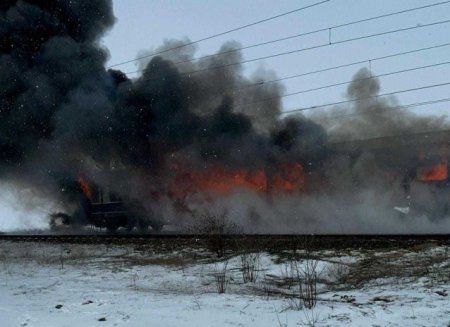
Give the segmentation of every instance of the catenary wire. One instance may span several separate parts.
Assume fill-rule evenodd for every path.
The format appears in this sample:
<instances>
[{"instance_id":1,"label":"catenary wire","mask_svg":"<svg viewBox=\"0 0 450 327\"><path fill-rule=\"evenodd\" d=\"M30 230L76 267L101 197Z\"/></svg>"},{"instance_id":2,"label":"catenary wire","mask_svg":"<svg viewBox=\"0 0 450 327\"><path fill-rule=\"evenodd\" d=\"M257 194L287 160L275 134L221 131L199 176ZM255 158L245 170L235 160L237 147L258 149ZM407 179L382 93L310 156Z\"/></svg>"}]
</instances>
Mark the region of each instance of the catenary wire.
<instances>
[{"instance_id":1,"label":"catenary wire","mask_svg":"<svg viewBox=\"0 0 450 327\"><path fill-rule=\"evenodd\" d=\"M199 60L220 56L226 54L248 49L280 42L292 39L327 31L360 23L383 18L396 15L402 14L414 11L421 10L432 7L446 4L450 3L450 1L445 1L424 6L417 7L395 12L354 21L316 30L298 34L276 39L260 43L242 47L220 52L215 54L198 57L185 60L173 63L174 65L178 65ZM146 70L144 69L140 69L130 72L125 73L128 74L132 74L141 72Z\"/></svg>"},{"instance_id":2,"label":"catenary wire","mask_svg":"<svg viewBox=\"0 0 450 327\"><path fill-rule=\"evenodd\" d=\"M259 103L273 100L287 97L295 95L307 93L325 89L338 86L349 84L353 82L363 81L365 80L369 80L373 78L378 78L409 72L424 69L446 65L450 64L450 60L445 62L443 62L422 66L416 67L395 71L371 76L348 81L331 84L314 88L307 89L272 97L266 98L261 99L245 103L240 104L236 104L235 107L242 107L252 105L256 103Z\"/></svg>"},{"instance_id":3,"label":"catenary wire","mask_svg":"<svg viewBox=\"0 0 450 327\"><path fill-rule=\"evenodd\" d=\"M274 54L262 57L255 58L237 62L228 64L210 67L203 69L186 72L175 74L166 75L161 77L156 77L142 78L138 79L139 82L153 80L158 80L175 76L179 76L190 75L207 71L230 67L246 63L254 62L266 59L269 59L282 56L325 47L333 45L346 43L360 40L384 35L396 33L438 25L443 24L450 23L450 20L445 20L427 24L417 25L411 27L399 29L383 32L352 38L339 41L332 42L305 48L298 49ZM126 82L132 83L133 79Z\"/></svg>"},{"instance_id":4,"label":"catenary wire","mask_svg":"<svg viewBox=\"0 0 450 327\"><path fill-rule=\"evenodd\" d=\"M399 110L417 107L428 105L438 104L441 103L450 102L450 98L441 98L443 99L432 100L403 105L395 106L385 110L366 110L352 113L335 115L334 116L326 117L329 119L333 119L344 118L361 115L368 113L373 113L377 114L388 113Z\"/></svg>"},{"instance_id":5,"label":"catenary wire","mask_svg":"<svg viewBox=\"0 0 450 327\"><path fill-rule=\"evenodd\" d=\"M378 95L358 98L347 100L319 105L303 108L293 109L282 112L283 115L287 115L296 112L306 111L316 109L337 105L348 103L356 102L361 100L376 99L382 97L393 95L410 92L433 88L450 85L450 81L445 83L442 83L424 86L408 89L392 92L380 94Z\"/></svg>"},{"instance_id":6,"label":"catenary wire","mask_svg":"<svg viewBox=\"0 0 450 327\"><path fill-rule=\"evenodd\" d=\"M329 142L331 143L337 145L335 144L340 144L352 142L360 142L378 140L400 137L407 137L414 136L431 134L438 133L450 132L450 129L441 129L439 130L427 130L421 131L414 133L407 133L403 134L391 135L380 136L362 139L356 139L343 141L335 142Z\"/></svg>"},{"instance_id":7,"label":"catenary wire","mask_svg":"<svg viewBox=\"0 0 450 327\"><path fill-rule=\"evenodd\" d=\"M238 27L222 32L205 37L197 40L186 43L182 45L167 49L156 52L130 60L125 61L121 62L108 66L109 69L115 67L136 61L164 53L198 43L218 37L256 25L272 20L294 13L308 9L317 6L327 3L332 0L322 0L324 1L317 2L310 5L299 8L270 17Z\"/></svg>"},{"instance_id":8,"label":"catenary wire","mask_svg":"<svg viewBox=\"0 0 450 327\"><path fill-rule=\"evenodd\" d=\"M252 83L242 86L234 89L238 90L258 86L279 82L285 80L297 78L329 71L361 64L378 61L404 55L411 54L424 51L450 46L450 43L445 43L441 44L407 51L394 53L389 55L362 60L340 65L330 67L312 71L283 77L271 80L263 81Z\"/></svg>"}]
</instances>

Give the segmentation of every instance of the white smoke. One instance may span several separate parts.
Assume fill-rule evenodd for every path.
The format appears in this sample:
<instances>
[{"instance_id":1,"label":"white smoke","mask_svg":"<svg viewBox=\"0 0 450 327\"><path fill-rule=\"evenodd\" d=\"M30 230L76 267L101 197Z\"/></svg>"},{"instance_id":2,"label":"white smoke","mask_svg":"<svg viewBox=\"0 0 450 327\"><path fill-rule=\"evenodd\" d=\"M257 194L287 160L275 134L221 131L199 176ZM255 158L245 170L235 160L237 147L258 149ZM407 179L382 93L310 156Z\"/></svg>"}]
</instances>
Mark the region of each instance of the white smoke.
<instances>
[{"instance_id":1,"label":"white smoke","mask_svg":"<svg viewBox=\"0 0 450 327\"><path fill-rule=\"evenodd\" d=\"M268 201L265 197L248 190L240 190L219 198L207 204L193 201L189 207L199 215L225 216L228 221L239 226L244 233L317 234L437 234L450 232L450 217L429 217L425 213L412 211L407 214L402 213L395 209L396 206L405 207L405 202L397 201L399 189L388 190L380 187L366 187L355 192L351 190L317 194L291 194L275 195ZM422 189L421 194L430 192Z\"/></svg>"},{"instance_id":2,"label":"white smoke","mask_svg":"<svg viewBox=\"0 0 450 327\"><path fill-rule=\"evenodd\" d=\"M0 232L6 232L32 230L45 229L49 229L49 214L58 210L56 203L49 202L48 198L41 197L33 192L28 188L21 188L9 183L2 182L0 190Z\"/></svg>"}]
</instances>

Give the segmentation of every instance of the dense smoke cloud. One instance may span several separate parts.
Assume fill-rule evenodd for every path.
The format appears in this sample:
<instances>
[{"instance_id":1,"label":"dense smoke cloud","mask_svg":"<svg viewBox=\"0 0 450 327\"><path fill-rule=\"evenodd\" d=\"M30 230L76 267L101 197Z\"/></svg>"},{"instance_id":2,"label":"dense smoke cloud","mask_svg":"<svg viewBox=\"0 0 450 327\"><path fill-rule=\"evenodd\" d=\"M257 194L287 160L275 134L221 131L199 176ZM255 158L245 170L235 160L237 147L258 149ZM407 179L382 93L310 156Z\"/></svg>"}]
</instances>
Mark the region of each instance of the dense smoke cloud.
<instances>
[{"instance_id":1,"label":"dense smoke cloud","mask_svg":"<svg viewBox=\"0 0 450 327\"><path fill-rule=\"evenodd\" d=\"M366 68L361 68L354 76L347 90L347 98L351 100L356 99L360 99L346 106L336 107L332 111L327 113L324 111L312 114L312 118L319 121L329 132L330 137L333 141L375 138L382 136L390 136L406 134L412 134L427 131L440 130L445 129L448 123L443 117L430 117L420 116L406 109L399 110L400 105L394 96L382 97L377 97L380 93L380 83L377 77L372 77L371 72Z\"/></svg>"},{"instance_id":2,"label":"dense smoke cloud","mask_svg":"<svg viewBox=\"0 0 450 327\"><path fill-rule=\"evenodd\" d=\"M76 104L79 97L86 96L107 83L108 78L103 68L107 53L96 45L96 41L114 22L110 1L80 2L54 1L2 1L0 16L0 78L2 85L0 111L0 129L1 133L0 146L4 163L14 165L24 164L29 157L38 150L40 141L50 139L58 123L56 114Z\"/></svg>"},{"instance_id":3,"label":"dense smoke cloud","mask_svg":"<svg viewBox=\"0 0 450 327\"><path fill-rule=\"evenodd\" d=\"M395 225L401 223L392 211L392 198L401 198L403 178L401 171L387 172L370 151L361 151L351 156L340 151L333 142L443 128L442 121L417 116L403 111L387 114L381 113L396 105L395 99L378 99L372 97L380 92L379 82L370 76L367 70L358 71L348 89L348 98L365 98L355 102L353 107L335 108L334 112L352 112L361 114L354 118L336 122L332 115L322 112L308 118L301 116L282 118L281 96L285 88L279 83L262 83L275 77L274 72L259 69L249 77L243 74L242 55L237 42L227 42L217 52L222 54L194 60L197 46L189 45L139 61L140 75L132 80L119 70L104 68L109 53L99 45L99 40L115 21L110 0L90 1L69 1L7 0L0 4L0 114L0 179L30 191L30 197L43 196L66 212L74 211L80 194L75 182L79 176L129 199L138 200L149 211L170 220L176 220L178 215L187 221L197 214L225 212L246 231L265 232L368 232L367 226L376 225L376 213L386 213ZM264 194L241 189L213 200L190 195L183 198L183 213L176 212L181 200L172 201L171 194L178 192L173 185L186 171L203 172L217 178L216 168L224 175L232 171L252 172L252 186L264 188ZM307 177L301 192L277 193L264 184L281 184L290 178L303 181L302 173ZM190 43L186 40L166 40L163 45L149 52L158 52ZM258 180L260 171L268 177L262 182ZM428 188L419 194L429 194Z\"/></svg>"}]
</instances>

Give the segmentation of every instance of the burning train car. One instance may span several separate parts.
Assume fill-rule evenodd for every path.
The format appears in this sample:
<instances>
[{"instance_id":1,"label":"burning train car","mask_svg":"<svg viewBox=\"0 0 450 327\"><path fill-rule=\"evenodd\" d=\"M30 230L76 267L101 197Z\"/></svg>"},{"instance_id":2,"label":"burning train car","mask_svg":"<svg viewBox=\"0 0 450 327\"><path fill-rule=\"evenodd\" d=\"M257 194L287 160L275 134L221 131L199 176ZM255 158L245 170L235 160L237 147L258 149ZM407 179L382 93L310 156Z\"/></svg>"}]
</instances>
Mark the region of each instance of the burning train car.
<instances>
[{"instance_id":1,"label":"burning train car","mask_svg":"<svg viewBox=\"0 0 450 327\"><path fill-rule=\"evenodd\" d=\"M450 215L450 183L448 163L450 159L450 131L444 131L392 136L358 141L335 143L334 147L338 153L344 154L357 159L364 153L370 153L377 166L384 170L386 178L390 178L401 181L404 193L392 200L393 209L404 215L422 215L437 219Z\"/></svg>"},{"instance_id":2,"label":"burning train car","mask_svg":"<svg viewBox=\"0 0 450 327\"><path fill-rule=\"evenodd\" d=\"M402 189L390 202L391 210L397 212L399 216L423 215L435 220L450 214L450 182L448 169L450 138L449 132L435 132L414 135L396 136L347 142L331 143L332 150L325 160L332 162L341 156L347 157L353 164L363 156L369 154L374 165L383 171L385 180L401 181ZM301 198L318 192L317 188L330 188L333 182L329 180L325 171L305 169L299 161L288 164L284 163L270 169L234 169L222 166L209 166L202 169L187 169L178 164L173 170L173 175L159 188L159 192L150 192L146 199L157 205L160 198L166 198L176 209L174 214L196 215L191 208L197 205L207 207L215 201L236 192L244 191L253 193L259 198L268 203L274 198ZM158 232L171 217L156 216L141 200L127 200L79 178L78 183L83 195L83 199L75 217L84 217L77 221L114 231L120 227L145 231L150 226Z\"/></svg>"},{"instance_id":3,"label":"burning train car","mask_svg":"<svg viewBox=\"0 0 450 327\"><path fill-rule=\"evenodd\" d=\"M179 214L194 214L190 208L188 203L193 201L205 203L212 202L217 198L242 189L254 192L268 201L273 193L279 193L292 194L300 191L304 185L305 177L302 165L298 163L280 165L278 170L271 174L262 170L240 170L221 167L212 167L202 170L178 170L174 178L167 182L165 186L160 188L159 192L149 192L148 202L157 203L161 197L165 197L171 201ZM161 231L168 217L157 217L148 206L135 199L131 199L110 191L106 188L94 184L83 178L79 177L76 183L79 194L78 206L72 215L62 214L54 216L51 225L56 226L55 219L59 219L60 223L65 225L82 226L86 225L101 228L105 228L110 232L114 232L119 228L124 228L128 231L136 230L144 233L150 226L155 231Z\"/></svg>"}]
</instances>

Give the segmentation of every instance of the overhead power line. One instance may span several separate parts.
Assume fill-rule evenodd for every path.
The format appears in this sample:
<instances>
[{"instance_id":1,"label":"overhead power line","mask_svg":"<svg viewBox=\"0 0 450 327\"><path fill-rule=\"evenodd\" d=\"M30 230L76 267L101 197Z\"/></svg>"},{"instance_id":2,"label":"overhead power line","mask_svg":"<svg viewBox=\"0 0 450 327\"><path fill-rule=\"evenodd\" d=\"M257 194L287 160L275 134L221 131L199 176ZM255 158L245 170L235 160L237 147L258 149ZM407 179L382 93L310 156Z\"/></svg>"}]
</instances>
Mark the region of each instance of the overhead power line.
<instances>
[{"instance_id":1,"label":"overhead power line","mask_svg":"<svg viewBox=\"0 0 450 327\"><path fill-rule=\"evenodd\" d=\"M395 57L435 49L450 46L450 43L441 44L402 52L400 52L384 56L371 58L370 59L362 60L340 65L330 67L312 71L283 77L271 80L267 80L253 83L238 87L234 90L239 90L252 87L265 85L267 84L279 82L285 80L297 78L329 71L353 66L366 63L378 61Z\"/></svg>"},{"instance_id":2,"label":"overhead power line","mask_svg":"<svg viewBox=\"0 0 450 327\"><path fill-rule=\"evenodd\" d=\"M329 117L328 116L329 119L344 118L361 115L368 113L373 113L377 114L388 113L399 110L428 105L438 104L441 103L450 102L450 98L442 98L444 99L433 100L422 102L420 102L404 105L395 106L385 110L368 110L362 111L346 114L341 114Z\"/></svg>"},{"instance_id":3,"label":"overhead power line","mask_svg":"<svg viewBox=\"0 0 450 327\"><path fill-rule=\"evenodd\" d=\"M390 138L403 137L409 137L413 136L424 135L424 136L428 134L441 133L450 132L450 129L442 129L438 130L425 130L413 133L390 135L381 136L362 139L346 140L347 141L331 142L333 145L340 144L352 142L360 142L377 140L381 140Z\"/></svg>"},{"instance_id":4,"label":"overhead power line","mask_svg":"<svg viewBox=\"0 0 450 327\"><path fill-rule=\"evenodd\" d=\"M140 81L159 80L159 79L171 77L171 76L190 75L207 71L230 67L242 64L278 57L300 52L312 50L334 45L357 41L364 39L376 37L391 34L413 30L418 29L444 24L450 23L450 20L445 20L427 24L417 25L411 27L398 29L352 38L314 46L310 47L293 50L279 53L257 58L250 59L233 63L222 65L209 67L204 69L197 70L175 74L173 74L157 77L151 77L138 80ZM128 81L132 83L132 80Z\"/></svg>"},{"instance_id":5,"label":"overhead power line","mask_svg":"<svg viewBox=\"0 0 450 327\"><path fill-rule=\"evenodd\" d=\"M234 89L236 91L256 86L260 86L285 80L290 79L311 75L356 65L371 62L379 61L400 56L446 47L450 46L450 43L444 43L442 44L436 45L390 54L383 56L362 60L340 65L325 68L294 75L292 75L276 79L250 84ZM388 76L412 71L429 68L450 64L450 61L446 62L443 62L396 71L375 75L365 78L349 81L332 84L310 89L294 92L279 96L262 99L242 104L238 104L234 107L239 107L246 106L257 103L299 94L306 93L337 86L348 84L352 82L357 81Z\"/></svg>"},{"instance_id":6,"label":"overhead power line","mask_svg":"<svg viewBox=\"0 0 450 327\"><path fill-rule=\"evenodd\" d=\"M320 90L327 89L333 87L350 84L350 83L362 81L367 80L399 74L413 71L435 67L446 65L450 64L450 61L438 63L422 66L405 69L371 76L353 80L331 84L314 88L307 89L272 97L265 98L245 103L235 105L235 107L243 107L259 103L273 100L287 97L295 95L307 93Z\"/></svg>"},{"instance_id":7,"label":"overhead power line","mask_svg":"<svg viewBox=\"0 0 450 327\"><path fill-rule=\"evenodd\" d=\"M450 81L445 83L442 83L431 85L402 90L393 92L386 93L373 96L364 97L347 100L319 105L310 107L294 109L282 112L283 115L287 115L296 112L306 111L316 109L337 105L338 105L360 101L362 100L375 99L382 97L388 96L421 90L439 87L450 85Z\"/></svg>"},{"instance_id":8,"label":"overhead power line","mask_svg":"<svg viewBox=\"0 0 450 327\"><path fill-rule=\"evenodd\" d=\"M329 2L331 0L322 0L324 1L317 2L310 5L299 8L270 17L254 22L241 26L215 34L193 41L186 43L182 45L167 49L155 52L141 57L126 61L117 63L109 66L108 68L111 68L143 59L178 49L201 42L208 40L231 33L237 31L260 24L269 21L285 16L301 11Z\"/></svg>"},{"instance_id":9,"label":"overhead power line","mask_svg":"<svg viewBox=\"0 0 450 327\"><path fill-rule=\"evenodd\" d=\"M174 63L176 65L182 64L195 61L219 56L239 51L280 42L285 41L292 39L327 31L331 32L331 30L335 29L349 26L365 22L384 18L388 17L402 14L425 9L450 3L450 1L446 1L423 6L417 7L376 16L358 20L345 23L311 31L289 36L268 41L260 43L242 47L224 51L215 54L198 57L185 60ZM145 71L145 69L140 69L132 72L128 72L125 74L132 74L140 72ZM330 38L329 43L332 42Z\"/></svg>"}]
</instances>

